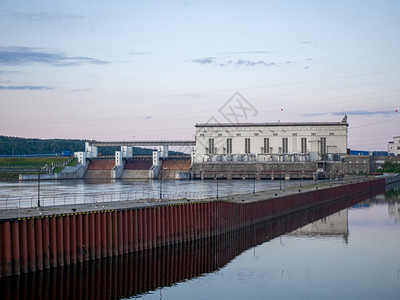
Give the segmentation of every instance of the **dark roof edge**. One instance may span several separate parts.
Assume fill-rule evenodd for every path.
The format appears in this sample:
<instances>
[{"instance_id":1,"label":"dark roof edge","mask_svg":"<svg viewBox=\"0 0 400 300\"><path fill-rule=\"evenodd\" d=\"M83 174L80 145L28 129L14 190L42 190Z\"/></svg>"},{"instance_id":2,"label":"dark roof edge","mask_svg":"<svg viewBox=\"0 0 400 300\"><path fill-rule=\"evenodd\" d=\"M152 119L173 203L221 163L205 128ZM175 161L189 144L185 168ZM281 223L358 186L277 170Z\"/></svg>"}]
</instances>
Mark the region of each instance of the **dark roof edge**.
<instances>
[{"instance_id":1,"label":"dark roof edge","mask_svg":"<svg viewBox=\"0 0 400 300\"><path fill-rule=\"evenodd\" d=\"M301 122L297 122L285 123L277 122L275 123L203 123L195 124L195 127L259 127L280 126L348 126L347 122L305 122L299 123Z\"/></svg>"}]
</instances>

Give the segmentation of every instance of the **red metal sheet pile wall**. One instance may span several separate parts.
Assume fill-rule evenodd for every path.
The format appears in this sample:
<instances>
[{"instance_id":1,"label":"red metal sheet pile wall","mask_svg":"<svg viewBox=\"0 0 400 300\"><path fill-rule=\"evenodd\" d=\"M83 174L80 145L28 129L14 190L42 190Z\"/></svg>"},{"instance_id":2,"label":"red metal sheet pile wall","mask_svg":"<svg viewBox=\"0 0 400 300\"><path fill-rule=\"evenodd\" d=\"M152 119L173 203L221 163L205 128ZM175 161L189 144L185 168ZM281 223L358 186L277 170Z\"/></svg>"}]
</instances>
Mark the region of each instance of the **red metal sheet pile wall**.
<instances>
[{"instance_id":1,"label":"red metal sheet pile wall","mask_svg":"<svg viewBox=\"0 0 400 300\"><path fill-rule=\"evenodd\" d=\"M177 205L155 206L137 209L107 210L57 215L33 218L22 218L14 220L0 220L0 277L15 275L68 265L101 258L115 256L175 244L181 244L222 234L269 219L291 213L305 208L336 199L345 195L385 185L384 179L343 186L336 187L300 194L249 203L237 203L217 201L211 202L189 202Z\"/></svg>"}]
</instances>

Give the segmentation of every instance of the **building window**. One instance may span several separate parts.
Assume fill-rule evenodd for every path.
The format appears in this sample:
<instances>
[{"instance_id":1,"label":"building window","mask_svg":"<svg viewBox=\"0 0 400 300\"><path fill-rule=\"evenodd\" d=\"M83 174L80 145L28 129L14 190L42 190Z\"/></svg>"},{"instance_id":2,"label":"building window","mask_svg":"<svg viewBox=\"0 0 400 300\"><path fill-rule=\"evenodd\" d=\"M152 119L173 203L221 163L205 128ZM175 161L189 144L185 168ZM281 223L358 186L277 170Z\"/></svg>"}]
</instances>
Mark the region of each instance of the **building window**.
<instances>
[{"instance_id":1,"label":"building window","mask_svg":"<svg viewBox=\"0 0 400 300\"><path fill-rule=\"evenodd\" d=\"M226 142L227 142L226 150L227 148L227 154L231 154L232 152L232 138L228 138Z\"/></svg>"},{"instance_id":2,"label":"building window","mask_svg":"<svg viewBox=\"0 0 400 300\"><path fill-rule=\"evenodd\" d=\"M254 136L259 136L259 133L254 133Z\"/></svg>"},{"instance_id":3,"label":"building window","mask_svg":"<svg viewBox=\"0 0 400 300\"><path fill-rule=\"evenodd\" d=\"M273 136L278 136L278 133L273 133Z\"/></svg>"},{"instance_id":4,"label":"building window","mask_svg":"<svg viewBox=\"0 0 400 300\"><path fill-rule=\"evenodd\" d=\"M236 133L236 136L241 136L241 133Z\"/></svg>"},{"instance_id":5,"label":"building window","mask_svg":"<svg viewBox=\"0 0 400 300\"><path fill-rule=\"evenodd\" d=\"M250 138L245 138L245 153L250 153Z\"/></svg>"},{"instance_id":6,"label":"building window","mask_svg":"<svg viewBox=\"0 0 400 300\"><path fill-rule=\"evenodd\" d=\"M218 133L218 136L222 136L222 133Z\"/></svg>"},{"instance_id":7,"label":"building window","mask_svg":"<svg viewBox=\"0 0 400 300\"><path fill-rule=\"evenodd\" d=\"M312 136L316 136L316 133L311 133Z\"/></svg>"},{"instance_id":8,"label":"building window","mask_svg":"<svg viewBox=\"0 0 400 300\"><path fill-rule=\"evenodd\" d=\"M269 145L269 138L264 138L264 144L263 153L269 153L270 148Z\"/></svg>"},{"instance_id":9,"label":"building window","mask_svg":"<svg viewBox=\"0 0 400 300\"><path fill-rule=\"evenodd\" d=\"M326 137L321 137L320 143L321 145L321 150L320 148L321 152L320 150L321 153L326 153Z\"/></svg>"},{"instance_id":10,"label":"building window","mask_svg":"<svg viewBox=\"0 0 400 300\"><path fill-rule=\"evenodd\" d=\"M208 152L210 154L214 154L214 139L209 139L209 143Z\"/></svg>"},{"instance_id":11,"label":"building window","mask_svg":"<svg viewBox=\"0 0 400 300\"><path fill-rule=\"evenodd\" d=\"M204 137L204 133L200 133L200 136L203 137Z\"/></svg>"},{"instance_id":12,"label":"building window","mask_svg":"<svg viewBox=\"0 0 400 300\"><path fill-rule=\"evenodd\" d=\"M328 134L331 136L333 136L335 134L332 132Z\"/></svg>"},{"instance_id":13,"label":"building window","mask_svg":"<svg viewBox=\"0 0 400 300\"><path fill-rule=\"evenodd\" d=\"M297 133L292 133L292 136L297 136Z\"/></svg>"},{"instance_id":14,"label":"building window","mask_svg":"<svg viewBox=\"0 0 400 300\"><path fill-rule=\"evenodd\" d=\"M288 138L282 138L282 153L284 154L288 153Z\"/></svg>"},{"instance_id":15,"label":"building window","mask_svg":"<svg viewBox=\"0 0 400 300\"><path fill-rule=\"evenodd\" d=\"M301 138L301 153L307 153L307 138Z\"/></svg>"}]
</instances>

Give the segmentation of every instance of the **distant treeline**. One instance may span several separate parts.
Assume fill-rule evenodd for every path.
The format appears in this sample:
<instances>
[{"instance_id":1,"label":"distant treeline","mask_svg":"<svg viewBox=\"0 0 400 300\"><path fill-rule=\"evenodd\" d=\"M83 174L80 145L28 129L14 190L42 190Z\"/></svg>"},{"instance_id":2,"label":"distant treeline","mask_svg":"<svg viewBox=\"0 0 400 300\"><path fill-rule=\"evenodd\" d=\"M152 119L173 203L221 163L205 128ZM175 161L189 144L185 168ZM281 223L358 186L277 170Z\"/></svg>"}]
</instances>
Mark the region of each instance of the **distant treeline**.
<instances>
[{"instance_id":1,"label":"distant treeline","mask_svg":"<svg viewBox=\"0 0 400 300\"><path fill-rule=\"evenodd\" d=\"M60 153L63 151L69 151L76 152L85 150L85 140L59 139L45 139L23 138L16 137L0 136L0 155L12 155L35 154L56 153ZM98 152L104 155L114 155L115 151L120 150L120 147L101 147ZM149 149L134 147L133 151L135 155L151 155L153 150Z\"/></svg>"}]
</instances>

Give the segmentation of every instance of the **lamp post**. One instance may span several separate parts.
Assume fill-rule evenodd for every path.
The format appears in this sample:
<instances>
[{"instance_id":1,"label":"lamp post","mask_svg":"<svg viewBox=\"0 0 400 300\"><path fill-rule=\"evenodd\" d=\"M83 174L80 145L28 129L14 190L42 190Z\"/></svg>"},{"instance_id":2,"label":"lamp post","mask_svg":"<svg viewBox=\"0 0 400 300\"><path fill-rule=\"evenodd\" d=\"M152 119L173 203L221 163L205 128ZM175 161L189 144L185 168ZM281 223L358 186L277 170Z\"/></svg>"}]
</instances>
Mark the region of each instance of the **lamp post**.
<instances>
[{"instance_id":1,"label":"lamp post","mask_svg":"<svg viewBox=\"0 0 400 300\"><path fill-rule=\"evenodd\" d=\"M37 201L38 207L39 209L41 205L40 204L40 168L38 168L38 196Z\"/></svg>"},{"instance_id":2,"label":"lamp post","mask_svg":"<svg viewBox=\"0 0 400 300\"><path fill-rule=\"evenodd\" d=\"M161 175L160 182L160 201L162 198L162 187L163 179L162 172L162 168L160 168L160 177Z\"/></svg>"},{"instance_id":3,"label":"lamp post","mask_svg":"<svg viewBox=\"0 0 400 300\"><path fill-rule=\"evenodd\" d=\"M217 191L216 198L218 199L219 198L218 185L218 177L216 177Z\"/></svg>"}]
</instances>

